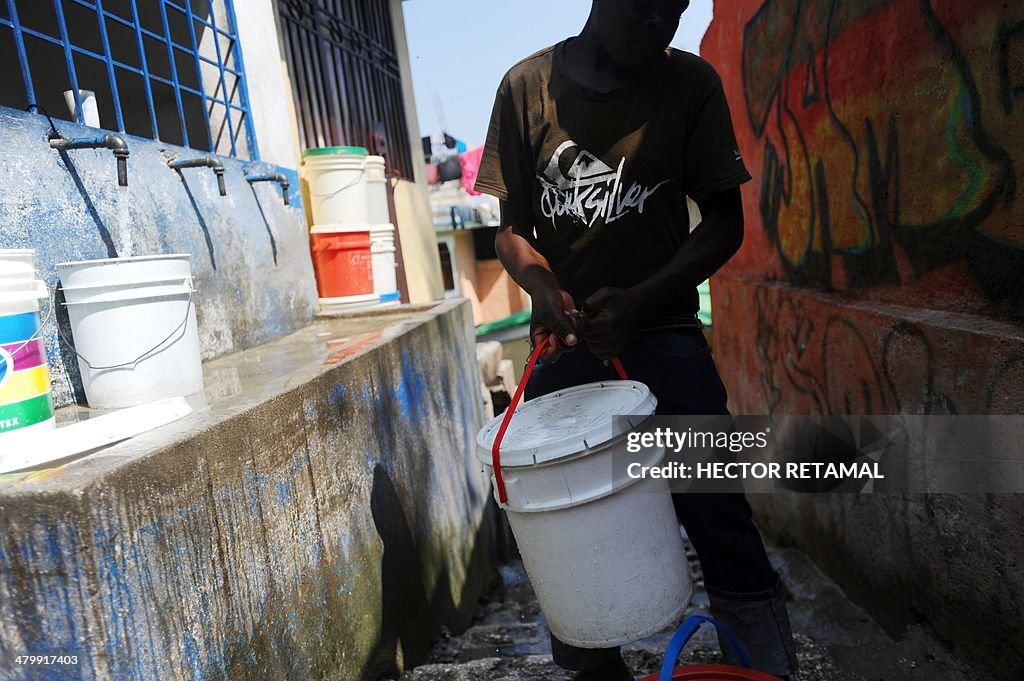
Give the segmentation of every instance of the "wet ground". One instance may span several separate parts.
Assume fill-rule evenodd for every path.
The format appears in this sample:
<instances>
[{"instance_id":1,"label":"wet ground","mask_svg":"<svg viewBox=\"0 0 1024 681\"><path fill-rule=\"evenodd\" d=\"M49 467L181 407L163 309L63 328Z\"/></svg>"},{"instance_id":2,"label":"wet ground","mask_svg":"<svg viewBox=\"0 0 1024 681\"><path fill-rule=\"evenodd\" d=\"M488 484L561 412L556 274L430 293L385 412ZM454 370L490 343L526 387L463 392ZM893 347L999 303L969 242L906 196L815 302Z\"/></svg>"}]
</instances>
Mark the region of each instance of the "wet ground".
<instances>
[{"instance_id":1,"label":"wet ground","mask_svg":"<svg viewBox=\"0 0 1024 681\"><path fill-rule=\"evenodd\" d=\"M770 558L786 584L791 618L796 637L803 681L983 681L988 677L966 670L922 628L910 629L897 641L888 635L862 610L854 604L798 550L769 547ZM548 634L540 609L521 563L516 562L501 567L501 583L482 600L474 625L458 637L446 633L435 645L429 662L404 674L399 681L571 681L572 674L556 667L551 661ZM637 677L658 672L672 629L626 647L623 655ZM704 626L684 650L685 663L715 663L721 661L714 632ZM692 550L687 548L695 587L691 613L707 612L708 603L698 562Z\"/></svg>"}]
</instances>

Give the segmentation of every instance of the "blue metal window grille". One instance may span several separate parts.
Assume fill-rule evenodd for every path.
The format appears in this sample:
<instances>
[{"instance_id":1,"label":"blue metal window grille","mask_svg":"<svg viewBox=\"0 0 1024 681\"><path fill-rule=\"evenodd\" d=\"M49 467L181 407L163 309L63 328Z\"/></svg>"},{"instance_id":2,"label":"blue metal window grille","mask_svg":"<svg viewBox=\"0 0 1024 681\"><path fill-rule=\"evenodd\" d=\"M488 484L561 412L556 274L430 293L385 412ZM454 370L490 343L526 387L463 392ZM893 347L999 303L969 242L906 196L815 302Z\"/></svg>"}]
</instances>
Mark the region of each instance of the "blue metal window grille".
<instances>
[{"instance_id":1,"label":"blue metal window grille","mask_svg":"<svg viewBox=\"0 0 1024 681\"><path fill-rule=\"evenodd\" d=\"M53 116L85 122L80 91L94 90L102 128L114 124L117 131L239 158L258 159L233 0L0 0L0 63L10 74L14 58L20 66L22 88L19 93L14 78L5 76L0 84L0 104L37 111L40 106ZM64 101L65 90L74 98L74 116Z\"/></svg>"}]
</instances>

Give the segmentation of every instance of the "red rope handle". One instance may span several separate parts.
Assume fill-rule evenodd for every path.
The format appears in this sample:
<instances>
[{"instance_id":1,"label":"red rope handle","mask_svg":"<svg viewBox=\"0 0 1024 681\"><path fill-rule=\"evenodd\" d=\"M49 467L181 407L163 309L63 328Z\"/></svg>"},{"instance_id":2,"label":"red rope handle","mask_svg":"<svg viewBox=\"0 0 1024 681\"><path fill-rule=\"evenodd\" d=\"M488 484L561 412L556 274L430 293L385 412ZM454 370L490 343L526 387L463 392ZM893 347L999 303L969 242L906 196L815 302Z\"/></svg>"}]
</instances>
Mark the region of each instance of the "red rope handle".
<instances>
[{"instance_id":1,"label":"red rope handle","mask_svg":"<svg viewBox=\"0 0 1024 681\"><path fill-rule=\"evenodd\" d=\"M507 503L507 495L500 462L500 447L513 415L520 401L537 362L541 355L548 347L550 343L549 338L545 338L537 344L529 358L522 377L503 418L492 446L492 464L497 492L501 505ZM614 357L611 361L621 381L629 379L619 359Z\"/></svg>"}]
</instances>

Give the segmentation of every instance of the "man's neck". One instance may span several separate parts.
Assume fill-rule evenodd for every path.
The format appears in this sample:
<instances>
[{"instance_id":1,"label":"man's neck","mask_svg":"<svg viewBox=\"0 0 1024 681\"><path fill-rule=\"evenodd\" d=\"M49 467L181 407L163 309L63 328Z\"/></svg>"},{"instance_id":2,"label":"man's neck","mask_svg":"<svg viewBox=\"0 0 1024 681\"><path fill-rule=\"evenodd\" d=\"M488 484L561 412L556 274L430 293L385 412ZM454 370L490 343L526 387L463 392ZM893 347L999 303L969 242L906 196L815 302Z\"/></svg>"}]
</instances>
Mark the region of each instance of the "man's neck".
<instances>
[{"instance_id":1,"label":"man's neck","mask_svg":"<svg viewBox=\"0 0 1024 681\"><path fill-rule=\"evenodd\" d=\"M569 76L579 84L593 91L605 93L620 89L636 79L637 74L629 72L616 63L600 44L595 35L589 30L590 26L589 21L579 36L573 39L566 45L564 55L566 68Z\"/></svg>"}]
</instances>

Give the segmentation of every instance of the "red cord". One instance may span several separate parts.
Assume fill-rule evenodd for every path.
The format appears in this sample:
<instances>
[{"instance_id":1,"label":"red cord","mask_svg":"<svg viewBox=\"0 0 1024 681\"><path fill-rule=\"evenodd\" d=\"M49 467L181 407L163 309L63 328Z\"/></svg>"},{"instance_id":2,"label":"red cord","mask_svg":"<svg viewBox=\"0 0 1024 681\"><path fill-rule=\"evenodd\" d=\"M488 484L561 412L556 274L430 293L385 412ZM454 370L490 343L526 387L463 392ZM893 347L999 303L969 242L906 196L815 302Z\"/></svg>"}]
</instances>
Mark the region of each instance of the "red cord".
<instances>
[{"instance_id":1,"label":"red cord","mask_svg":"<svg viewBox=\"0 0 1024 681\"><path fill-rule=\"evenodd\" d=\"M497 492L501 505L507 503L507 496L500 461L500 447L513 415L520 401L531 376L534 368L540 356L549 346L549 339L545 338L539 342L530 356L519 384L505 413L492 446L492 464ZM621 381L629 379L619 359L614 357L611 361Z\"/></svg>"}]
</instances>

